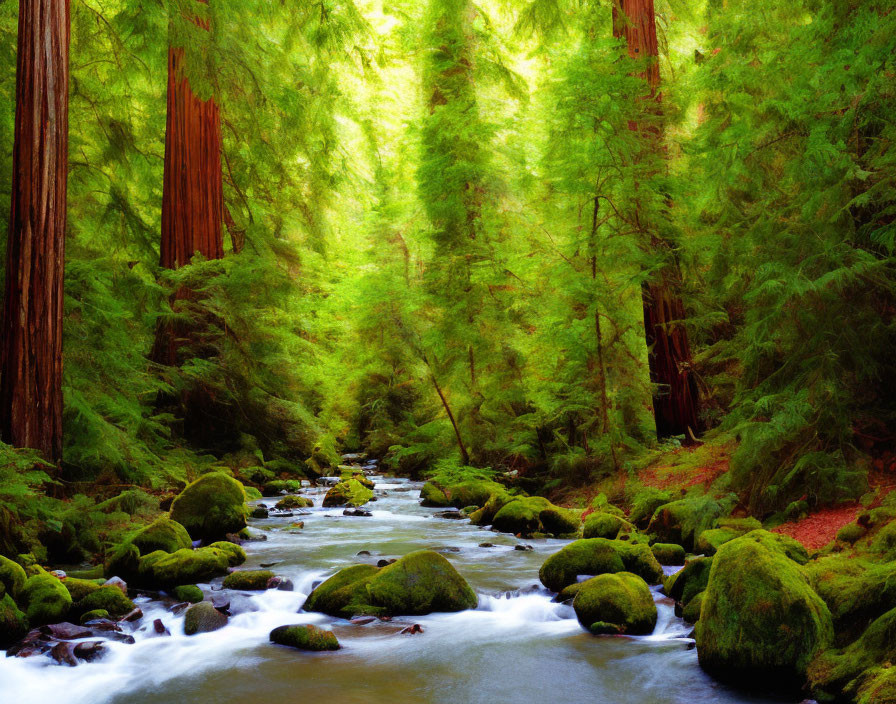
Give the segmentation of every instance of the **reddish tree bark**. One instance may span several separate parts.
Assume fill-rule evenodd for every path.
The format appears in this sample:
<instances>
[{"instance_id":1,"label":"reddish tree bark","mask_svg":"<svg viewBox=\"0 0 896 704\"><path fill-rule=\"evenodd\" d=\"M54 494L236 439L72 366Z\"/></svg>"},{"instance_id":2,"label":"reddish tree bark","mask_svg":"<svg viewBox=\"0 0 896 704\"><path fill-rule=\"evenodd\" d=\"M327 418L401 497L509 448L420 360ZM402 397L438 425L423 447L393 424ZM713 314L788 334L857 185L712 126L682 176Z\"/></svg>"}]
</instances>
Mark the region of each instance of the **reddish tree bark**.
<instances>
[{"instance_id":1,"label":"reddish tree bark","mask_svg":"<svg viewBox=\"0 0 896 704\"><path fill-rule=\"evenodd\" d=\"M679 270L669 244L655 234L651 234L650 245L654 250L661 250L670 260L662 270L642 287L642 295L646 341L648 349L650 378L656 389L653 400L658 437L685 435L685 444L694 444L696 435L701 429L698 388L692 369L692 357L687 331L683 324L686 314L680 294L680 279ZM647 62L639 75L647 82L649 91L646 97L645 113L659 115L661 99L658 45L655 19L654 0L616 0L613 9L613 36L626 39L629 57ZM630 122L630 128L641 133L645 150L659 150L661 131L658 120L652 118L641 125L636 121ZM641 221L640 213L635 213L635 220L644 231L650 231L649 225Z\"/></svg>"},{"instance_id":2,"label":"reddish tree bark","mask_svg":"<svg viewBox=\"0 0 896 704\"><path fill-rule=\"evenodd\" d=\"M19 9L15 128L13 152L12 194L2 327L0 337L0 435L6 443L40 450L48 460L59 462L62 454L62 326L68 154L69 0L20 0Z\"/></svg>"},{"instance_id":3,"label":"reddish tree bark","mask_svg":"<svg viewBox=\"0 0 896 704\"><path fill-rule=\"evenodd\" d=\"M223 258L223 221L224 217L221 156L221 124L219 108L213 97L203 101L194 93L185 72L185 52L183 48L170 46L168 61L168 86L161 239L161 266L174 270L190 262L197 252L207 259ZM179 341L190 335L192 331L176 326L159 326L152 358L159 363L171 366L176 364ZM172 302L193 299L195 294L187 289L180 289ZM198 18L192 18L197 25L208 30L208 24ZM206 5L209 0L195 0Z\"/></svg>"}]
</instances>

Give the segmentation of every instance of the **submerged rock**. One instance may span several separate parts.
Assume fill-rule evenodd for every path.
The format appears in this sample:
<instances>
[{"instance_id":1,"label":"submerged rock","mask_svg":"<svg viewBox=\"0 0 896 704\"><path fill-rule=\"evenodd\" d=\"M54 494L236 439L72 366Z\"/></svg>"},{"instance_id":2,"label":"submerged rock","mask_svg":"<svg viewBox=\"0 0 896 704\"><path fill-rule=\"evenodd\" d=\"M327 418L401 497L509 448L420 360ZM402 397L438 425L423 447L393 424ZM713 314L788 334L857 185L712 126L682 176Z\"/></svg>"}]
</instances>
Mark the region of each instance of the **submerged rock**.
<instances>
[{"instance_id":1,"label":"submerged rock","mask_svg":"<svg viewBox=\"0 0 896 704\"><path fill-rule=\"evenodd\" d=\"M437 553L425 550L412 553L381 569L370 565L357 565L342 570L312 591L303 608L307 611L315 611L346 618L359 614L381 616L410 615L422 615L434 612L452 612L475 608L478 602L477 596L446 558Z\"/></svg>"},{"instance_id":2,"label":"submerged rock","mask_svg":"<svg viewBox=\"0 0 896 704\"><path fill-rule=\"evenodd\" d=\"M209 602L205 601L192 605L186 612L184 623L184 631L186 635L194 635L200 633L210 632L218 630L226 625L228 621L228 617L217 609Z\"/></svg>"},{"instance_id":3,"label":"submerged rock","mask_svg":"<svg viewBox=\"0 0 896 704\"><path fill-rule=\"evenodd\" d=\"M652 633L657 621L657 611L651 591L645 581L636 575L626 572L599 575L584 582L579 586L573 601L573 607L580 623L587 629L596 634L604 634L610 632L634 635L644 635Z\"/></svg>"},{"instance_id":4,"label":"submerged rock","mask_svg":"<svg viewBox=\"0 0 896 704\"><path fill-rule=\"evenodd\" d=\"M595 538L578 540L568 545L547 559L540 569L539 576L545 587L556 592L576 582L579 575L597 575L609 573L628 572L634 573L650 584L657 584L661 582L663 574L662 568L647 545L640 543Z\"/></svg>"},{"instance_id":5,"label":"submerged rock","mask_svg":"<svg viewBox=\"0 0 896 704\"><path fill-rule=\"evenodd\" d=\"M696 630L699 662L704 669L721 678L747 684L761 681L766 685L787 689L800 687L805 681L808 665L819 650L826 648L833 640L832 618L827 606L811 587L802 567L788 556L785 548L775 535L758 530L721 545L713 560Z\"/></svg>"},{"instance_id":6,"label":"submerged rock","mask_svg":"<svg viewBox=\"0 0 896 704\"><path fill-rule=\"evenodd\" d=\"M312 651L334 651L340 648L337 638L332 632L320 629L312 625L293 625L281 626L272 630L269 637L273 643L298 649Z\"/></svg>"},{"instance_id":7,"label":"submerged rock","mask_svg":"<svg viewBox=\"0 0 896 704\"><path fill-rule=\"evenodd\" d=\"M184 526L191 537L209 542L225 538L228 533L237 533L246 527L246 497L242 486L239 482L223 472L214 472L204 475L187 486L174 500L171 507L170 518Z\"/></svg>"}]
</instances>

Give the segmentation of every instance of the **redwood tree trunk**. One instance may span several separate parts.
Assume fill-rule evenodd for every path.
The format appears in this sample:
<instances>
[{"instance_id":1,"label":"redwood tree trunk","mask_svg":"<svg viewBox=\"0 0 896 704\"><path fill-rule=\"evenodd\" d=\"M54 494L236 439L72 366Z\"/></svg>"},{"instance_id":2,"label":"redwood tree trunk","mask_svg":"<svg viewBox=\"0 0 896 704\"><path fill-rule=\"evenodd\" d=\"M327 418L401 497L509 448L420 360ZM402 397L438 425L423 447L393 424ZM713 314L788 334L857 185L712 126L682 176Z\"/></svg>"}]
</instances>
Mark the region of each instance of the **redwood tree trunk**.
<instances>
[{"instance_id":1,"label":"redwood tree trunk","mask_svg":"<svg viewBox=\"0 0 896 704\"><path fill-rule=\"evenodd\" d=\"M698 386L692 372L692 357L687 331L684 326L685 312L681 297L677 263L667 242L653 233L650 238L651 247L662 252L671 259L656 276L642 287L645 333L648 350L650 378L656 389L653 400L658 437L685 435L685 444L693 444L696 435L701 429ZM648 83L645 114L659 114L661 100L657 34L653 0L616 0L613 9L614 36L626 39L629 57L648 62L639 75ZM644 150L660 150L661 129L654 118L645 124L630 123L630 128L642 134ZM651 228L636 212L635 221L647 232Z\"/></svg>"},{"instance_id":2,"label":"redwood tree trunk","mask_svg":"<svg viewBox=\"0 0 896 704\"><path fill-rule=\"evenodd\" d=\"M2 326L0 330L0 438L15 446L39 449L49 461L59 462L62 452L62 338L64 259L67 183L69 52L69 0L19 0L15 133L13 149L12 196Z\"/></svg>"},{"instance_id":3,"label":"redwood tree trunk","mask_svg":"<svg viewBox=\"0 0 896 704\"><path fill-rule=\"evenodd\" d=\"M169 48L167 110L161 236L161 266L176 269L190 262L197 252L207 259L223 258L223 207L220 112L213 97L203 101L194 92L185 73L185 50L173 46ZM171 366L176 364L179 341L190 336L191 331L177 326L160 326L152 356L155 361ZM187 289L180 289L172 302L193 298L195 294ZM196 25L210 29L203 21L194 18ZM208 0L196 0L206 5Z\"/></svg>"}]
</instances>

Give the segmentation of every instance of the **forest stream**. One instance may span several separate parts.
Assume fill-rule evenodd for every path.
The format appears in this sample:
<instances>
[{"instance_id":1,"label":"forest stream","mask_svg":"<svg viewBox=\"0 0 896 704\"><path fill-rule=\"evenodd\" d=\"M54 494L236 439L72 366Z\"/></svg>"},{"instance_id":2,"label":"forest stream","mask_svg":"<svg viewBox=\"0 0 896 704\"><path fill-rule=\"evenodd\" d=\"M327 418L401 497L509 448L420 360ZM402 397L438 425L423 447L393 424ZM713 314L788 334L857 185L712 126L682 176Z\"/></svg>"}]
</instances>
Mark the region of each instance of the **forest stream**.
<instances>
[{"instance_id":1,"label":"forest stream","mask_svg":"<svg viewBox=\"0 0 896 704\"><path fill-rule=\"evenodd\" d=\"M721 686L699 668L689 625L674 615L673 603L653 588L660 618L652 635L639 637L594 637L581 628L571 606L552 602L553 595L538 583L538 569L547 557L570 541L551 539L526 540L476 527L467 521L437 517L440 510L419 506L421 482L375 475L377 500L369 517L344 517L342 508L321 508L326 487L306 489L316 506L293 516L251 521L268 539L245 543L249 568L268 566L294 583L295 591L222 592L220 578L202 587L207 597L228 597L232 616L224 629L190 637L183 635L183 611L174 614L170 604L143 597L136 599L145 616L133 626L136 644L107 643L108 653L101 661L72 668L54 666L49 658L1 658L0 667L4 701L137 704L167 704L179 701L252 704L282 701L381 702L612 702L616 704L767 702ZM345 566L401 556L424 547L444 553L478 593L479 608L463 612L354 623L300 610L314 585ZM339 652L311 654L271 644L267 635L277 626L307 622L333 630L343 647ZM172 635L156 637L151 624L160 618ZM405 636L401 629L418 623L424 632ZM288 530L298 520L305 521L303 530Z\"/></svg>"}]
</instances>

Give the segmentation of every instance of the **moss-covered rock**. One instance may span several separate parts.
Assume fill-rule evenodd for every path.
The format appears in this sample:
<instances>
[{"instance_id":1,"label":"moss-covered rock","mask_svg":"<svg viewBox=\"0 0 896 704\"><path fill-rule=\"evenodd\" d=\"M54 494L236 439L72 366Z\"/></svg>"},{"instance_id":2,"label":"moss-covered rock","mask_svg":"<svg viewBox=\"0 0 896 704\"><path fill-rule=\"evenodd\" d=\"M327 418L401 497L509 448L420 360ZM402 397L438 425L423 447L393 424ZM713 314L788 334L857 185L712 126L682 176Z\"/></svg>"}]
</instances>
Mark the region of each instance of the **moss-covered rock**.
<instances>
[{"instance_id":1,"label":"moss-covered rock","mask_svg":"<svg viewBox=\"0 0 896 704\"><path fill-rule=\"evenodd\" d=\"M480 508L470 513L470 520L472 524L483 526L492 524L497 514L504 506L516 498L502 488L494 492Z\"/></svg>"},{"instance_id":2,"label":"moss-covered rock","mask_svg":"<svg viewBox=\"0 0 896 704\"><path fill-rule=\"evenodd\" d=\"M598 538L615 539L622 532L632 532L633 526L623 518L615 514L601 511L590 514L585 520L583 528L583 538Z\"/></svg>"},{"instance_id":3,"label":"moss-covered rock","mask_svg":"<svg viewBox=\"0 0 896 704\"><path fill-rule=\"evenodd\" d=\"M184 526L191 537L196 540L204 540L208 542L224 539L228 533L237 533L245 527L247 514L246 497L241 484L230 476L221 472L213 472L204 475L187 486L174 500L171 507L170 518Z\"/></svg>"},{"instance_id":4,"label":"moss-covered rock","mask_svg":"<svg viewBox=\"0 0 896 704\"><path fill-rule=\"evenodd\" d=\"M244 590L255 590L257 591L266 590L269 580L275 576L273 572L269 570L246 570L231 573L226 577L223 583L223 587L227 589Z\"/></svg>"},{"instance_id":5,"label":"moss-covered rock","mask_svg":"<svg viewBox=\"0 0 896 704\"><path fill-rule=\"evenodd\" d=\"M664 591L668 596L683 605L687 605L696 595L703 592L707 586L713 560L713 557L700 557L688 561L683 569L670 577L665 582Z\"/></svg>"},{"instance_id":6,"label":"moss-covered rock","mask_svg":"<svg viewBox=\"0 0 896 704\"><path fill-rule=\"evenodd\" d=\"M234 567L243 564L247 558L245 551L242 547L234 543L227 541L217 541L207 547L223 552L227 557L229 566Z\"/></svg>"},{"instance_id":7,"label":"moss-covered rock","mask_svg":"<svg viewBox=\"0 0 896 704\"><path fill-rule=\"evenodd\" d=\"M28 578L22 566L6 557L0 556L0 582L4 586L6 593L10 594L14 599L18 598L25 583Z\"/></svg>"},{"instance_id":8,"label":"moss-covered rock","mask_svg":"<svg viewBox=\"0 0 896 704\"><path fill-rule=\"evenodd\" d=\"M805 680L808 665L819 651L827 647L833 641L833 625L828 607L813 590L803 569L787 555L782 544L773 534L758 530L722 545L714 557L696 631L699 662L704 669L724 679L754 683L759 680L784 688L800 687Z\"/></svg>"},{"instance_id":9,"label":"moss-covered rock","mask_svg":"<svg viewBox=\"0 0 896 704\"><path fill-rule=\"evenodd\" d=\"M659 507L670 502L673 498L670 491L649 487L641 487L631 495L630 500L631 507L628 519L632 524L642 528L646 527L656 511Z\"/></svg>"},{"instance_id":10,"label":"moss-covered rock","mask_svg":"<svg viewBox=\"0 0 896 704\"><path fill-rule=\"evenodd\" d=\"M298 492L301 488L301 481L297 480L273 480L265 483L262 492L263 496L268 497L274 497L280 495L284 492Z\"/></svg>"},{"instance_id":11,"label":"moss-covered rock","mask_svg":"<svg viewBox=\"0 0 896 704\"><path fill-rule=\"evenodd\" d=\"M658 541L679 544L690 550L694 550L697 537L704 531L712 528L717 519L722 516L724 510L721 504L709 496L701 496L682 499L665 504L657 508L648 526L648 532L656 535Z\"/></svg>"},{"instance_id":12,"label":"moss-covered rock","mask_svg":"<svg viewBox=\"0 0 896 704\"><path fill-rule=\"evenodd\" d=\"M346 468L345 470L341 470L340 479L342 481L347 481L351 479L355 479L364 486L369 489L374 489L376 484L362 473L352 468Z\"/></svg>"},{"instance_id":13,"label":"moss-covered rock","mask_svg":"<svg viewBox=\"0 0 896 704\"><path fill-rule=\"evenodd\" d=\"M373 491L364 486L354 478L350 480L338 483L329 490L325 496L323 502L323 507L332 507L351 506L358 507L367 503L374 496Z\"/></svg>"},{"instance_id":14,"label":"moss-covered rock","mask_svg":"<svg viewBox=\"0 0 896 704\"><path fill-rule=\"evenodd\" d=\"M848 543L853 544L862 538L867 534L867 528L854 522L843 526L838 532L836 536L837 540Z\"/></svg>"},{"instance_id":15,"label":"moss-covered rock","mask_svg":"<svg viewBox=\"0 0 896 704\"><path fill-rule=\"evenodd\" d=\"M661 565L666 566L674 566L685 564L686 554L685 549L680 545L668 543L656 543L650 547L654 556Z\"/></svg>"},{"instance_id":16,"label":"moss-covered rock","mask_svg":"<svg viewBox=\"0 0 896 704\"><path fill-rule=\"evenodd\" d=\"M68 577L62 583L72 597L72 601L76 603L91 593L101 588L104 580L87 580Z\"/></svg>"},{"instance_id":17,"label":"moss-covered rock","mask_svg":"<svg viewBox=\"0 0 896 704\"><path fill-rule=\"evenodd\" d=\"M79 621L82 625L94 620L105 619L111 619L111 616L109 612L103 609L97 609L95 610L89 611L82 614Z\"/></svg>"},{"instance_id":18,"label":"moss-covered rock","mask_svg":"<svg viewBox=\"0 0 896 704\"><path fill-rule=\"evenodd\" d=\"M440 554L425 550L412 553L383 568L366 565L357 565L341 571L323 583L310 594L304 606L305 610L322 612L335 616L348 617L358 614L387 615L422 615L434 612L454 612L476 607L478 600L474 592L448 561Z\"/></svg>"},{"instance_id":19,"label":"moss-covered rock","mask_svg":"<svg viewBox=\"0 0 896 704\"><path fill-rule=\"evenodd\" d=\"M596 633L607 633L607 624L612 624L616 632L632 635L642 635L652 633L657 621L657 610L650 589L644 580L634 574L625 572L610 574L603 574L592 578L582 583L575 596L573 606L579 621L585 628L591 630L593 625L597 623Z\"/></svg>"},{"instance_id":20,"label":"moss-covered rock","mask_svg":"<svg viewBox=\"0 0 896 704\"><path fill-rule=\"evenodd\" d=\"M208 601L203 601L190 606L185 615L184 626L184 633L187 635L194 635L199 633L212 632L224 627L228 621L228 617L220 612Z\"/></svg>"},{"instance_id":21,"label":"moss-covered rock","mask_svg":"<svg viewBox=\"0 0 896 704\"><path fill-rule=\"evenodd\" d=\"M131 542L139 549L142 556L158 550L169 553L175 552L178 550L192 547L192 542L189 534L183 525L166 516L162 516L146 527L139 531L131 538Z\"/></svg>"},{"instance_id":22,"label":"moss-covered rock","mask_svg":"<svg viewBox=\"0 0 896 704\"><path fill-rule=\"evenodd\" d=\"M193 604L198 603L204 600L204 595L201 589L195 585L181 585L176 587L172 591L172 595L178 602L185 602Z\"/></svg>"},{"instance_id":23,"label":"moss-covered rock","mask_svg":"<svg viewBox=\"0 0 896 704\"><path fill-rule=\"evenodd\" d=\"M275 508L279 510L288 510L314 507L313 500L309 498L305 497L290 495L281 499L275 504Z\"/></svg>"},{"instance_id":24,"label":"moss-covered rock","mask_svg":"<svg viewBox=\"0 0 896 704\"><path fill-rule=\"evenodd\" d=\"M704 598L705 592L699 592L684 606L682 614L683 619L688 622L694 624L698 622L701 614L702 605Z\"/></svg>"},{"instance_id":25,"label":"moss-covered rock","mask_svg":"<svg viewBox=\"0 0 896 704\"><path fill-rule=\"evenodd\" d=\"M425 507L447 507L451 505L450 499L444 490L440 486L430 481L424 484L421 490L421 505Z\"/></svg>"},{"instance_id":26,"label":"moss-covered rock","mask_svg":"<svg viewBox=\"0 0 896 704\"><path fill-rule=\"evenodd\" d=\"M126 615L135 608L135 604L115 586L104 586L88 594L75 604L76 611L83 613L99 609L107 610L114 618Z\"/></svg>"},{"instance_id":27,"label":"moss-covered rock","mask_svg":"<svg viewBox=\"0 0 896 704\"><path fill-rule=\"evenodd\" d=\"M451 506L461 509L468 506L477 506L484 507L492 496L497 494L508 499L511 498L504 486L494 481L481 479L471 479L444 486L434 482L427 482L421 491L422 506L445 507ZM496 513L500 506L495 509Z\"/></svg>"},{"instance_id":28,"label":"moss-covered rock","mask_svg":"<svg viewBox=\"0 0 896 704\"><path fill-rule=\"evenodd\" d=\"M127 581L131 581L140 577L141 554L139 549L131 541L126 541L113 549L107 556L104 567L106 576L109 577L117 576Z\"/></svg>"},{"instance_id":29,"label":"moss-covered rock","mask_svg":"<svg viewBox=\"0 0 896 704\"><path fill-rule=\"evenodd\" d=\"M71 596L60 580L50 574L42 572L28 578L25 583L20 594L19 603L25 607L25 611L29 624L33 627L56 623L64 621L72 605L72 600Z\"/></svg>"},{"instance_id":30,"label":"moss-covered rock","mask_svg":"<svg viewBox=\"0 0 896 704\"><path fill-rule=\"evenodd\" d=\"M518 497L505 504L496 514L491 524L497 530L524 536L539 534L567 535L576 533L580 523L579 514L556 506L543 497Z\"/></svg>"},{"instance_id":31,"label":"moss-covered rock","mask_svg":"<svg viewBox=\"0 0 896 704\"><path fill-rule=\"evenodd\" d=\"M25 614L20 610L10 594L5 594L0 600L0 649L8 647L26 635L29 629L29 623Z\"/></svg>"},{"instance_id":32,"label":"moss-covered rock","mask_svg":"<svg viewBox=\"0 0 896 704\"><path fill-rule=\"evenodd\" d=\"M594 538L578 540L568 545L547 559L540 569L539 576L542 582L548 589L557 592L576 582L579 575L597 575L627 571L636 574L650 584L657 584L661 582L663 574L662 567L654 556L649 546L642 543L633 543L626 541Z\"/></svg>"},{"instance_id":33,"label":"moss-covered rock","mask_svg":"<svg viewBox=\"0 0 896 704\"><path fill-rule=\"evenodd\" d=\"M163 588L208 581L217 576L226 574L230 563L230 555L217 548L208 547L195 550L180 550L171 554L156 552L140 560L145 565L144 572L154 585Z\"/></svg>"},{"instance_id":34,"label":"moss-covered rock","mask_svg":"<svg viewBox=\"0 0 896 704\"><path fill-rule=\"evenodd\" d=\"M312 625L295 625L283 626L273 629L269 635L271 642L276 644L311 651L334 651L340 648L337 638L332 632L320 629Z\"/></svg>"},{"instance_id":35,"label":"moss-covered rock","mask_svg":"<svg viewBox=\"0 0 896 704\"><path fill-rule=\"evenodd\" d=\"M733 519L729 518L716 521L715 527L704 531L696 539L694 552L708 556L714 555L720 546L724 543L746 534L753 530L762 529L762 524L754 518Z\"/></svg>"}]
</instances>

